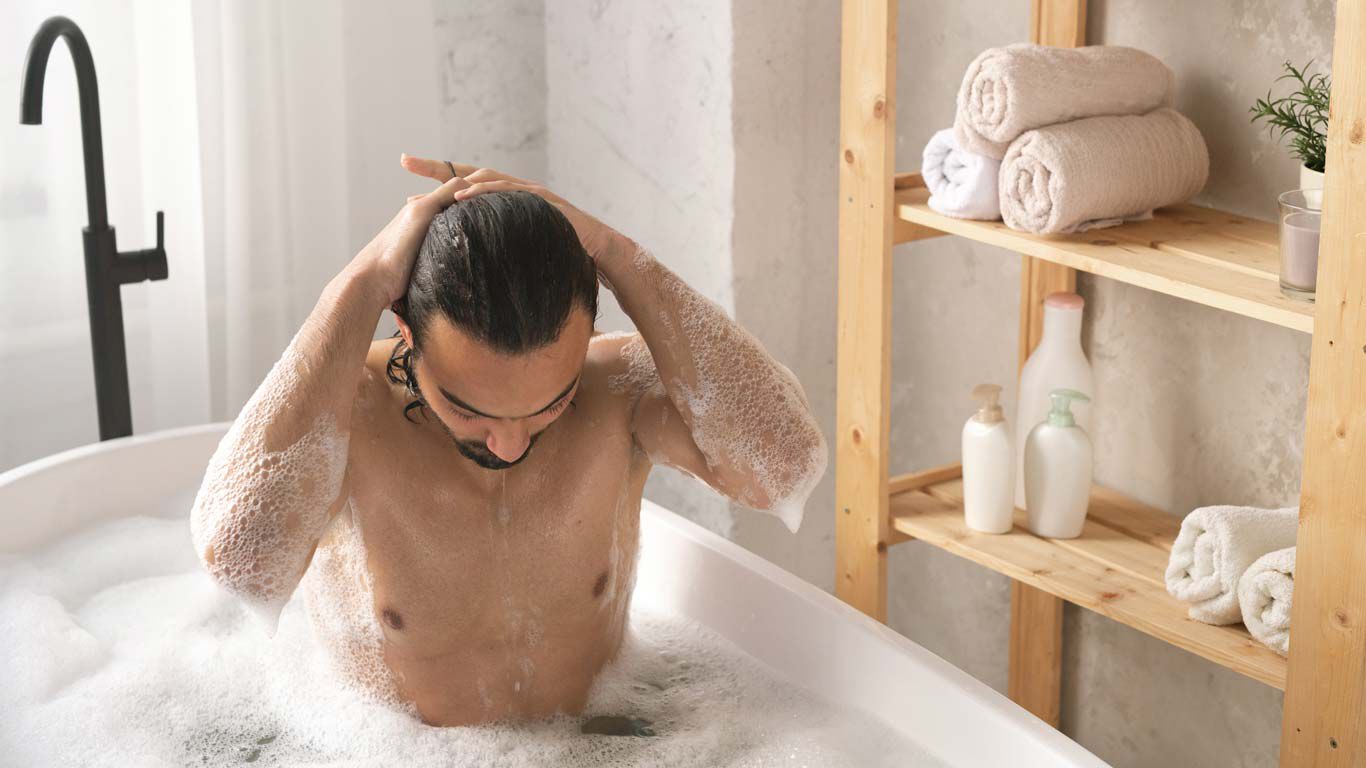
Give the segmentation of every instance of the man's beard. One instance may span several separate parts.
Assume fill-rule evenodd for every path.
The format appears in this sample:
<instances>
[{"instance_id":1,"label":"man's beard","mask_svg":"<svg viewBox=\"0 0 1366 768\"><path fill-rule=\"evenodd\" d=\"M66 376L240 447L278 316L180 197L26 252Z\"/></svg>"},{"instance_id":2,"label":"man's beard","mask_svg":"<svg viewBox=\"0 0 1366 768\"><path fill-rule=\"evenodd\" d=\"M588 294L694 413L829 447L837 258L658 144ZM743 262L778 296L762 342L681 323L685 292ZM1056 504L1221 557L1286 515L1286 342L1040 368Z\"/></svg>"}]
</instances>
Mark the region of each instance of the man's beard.
<instances>
[{"instance_id":1,"label":"man's beard","mask_svg":"<svg viewBox=\"0 0 1366 768\"><path fill-rule=\"evenodd\" d=\"M463 456L485 469L494 470L505 470L517 465L526 459L542 433L538 432L530 436L527 446L522 455L513 461L509 462L502 459L490 451L483 442L472 440L463 440L457 437L445 423L439 418L434 418L436 422L452 441ZM423 396L418 392L417 398L431 413L430 408Z\"/></svg>"},{"instance_id":2,"label":"man's beard","mask_svg":"<svg viewBox=\"0 0 1366 768\"><path fill-rule=\"evenodd\" d=\"M541 432L530 437L527 447L521 456L510 462L503 460L488 449L485 444L478 441L458 439L447 429L459 452L466 458L486 469L493 470L503 470L508 469L524 461L529 455L532 447L540 437Z\"/></svg>"}]
</instances>

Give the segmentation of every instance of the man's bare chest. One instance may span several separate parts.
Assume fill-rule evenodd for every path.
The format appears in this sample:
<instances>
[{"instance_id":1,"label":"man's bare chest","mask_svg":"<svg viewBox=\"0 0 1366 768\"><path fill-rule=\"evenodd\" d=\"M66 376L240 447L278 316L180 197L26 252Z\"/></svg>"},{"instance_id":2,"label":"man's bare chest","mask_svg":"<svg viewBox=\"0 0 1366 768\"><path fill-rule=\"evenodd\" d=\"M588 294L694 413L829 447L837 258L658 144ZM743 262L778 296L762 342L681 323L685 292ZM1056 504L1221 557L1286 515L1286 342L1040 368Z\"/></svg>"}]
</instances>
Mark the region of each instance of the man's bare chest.
<instances>
[{"instance_id":1,"label":"man's bare chest","mask_svg":"<svg viewBox=\"0 0 1366 768\"><path fill-rule=\"evenodd\" d=\"M352 513L361 533L374 592L374 611L389 642L419 652L442 653L457 637L474 642L499 643L511 631L529 638L582 636L629 587L629 563L634 557L641 494L648 465L629 442L601 436L590 446L562 438L537 446L538 453L517 467L470 483L468 472L450 471L415 455L404 457L390 450L387 461L376 461L352 477ZM452 461L465 461L451 451L443 457Z\"/></svg>"}]
</instances>

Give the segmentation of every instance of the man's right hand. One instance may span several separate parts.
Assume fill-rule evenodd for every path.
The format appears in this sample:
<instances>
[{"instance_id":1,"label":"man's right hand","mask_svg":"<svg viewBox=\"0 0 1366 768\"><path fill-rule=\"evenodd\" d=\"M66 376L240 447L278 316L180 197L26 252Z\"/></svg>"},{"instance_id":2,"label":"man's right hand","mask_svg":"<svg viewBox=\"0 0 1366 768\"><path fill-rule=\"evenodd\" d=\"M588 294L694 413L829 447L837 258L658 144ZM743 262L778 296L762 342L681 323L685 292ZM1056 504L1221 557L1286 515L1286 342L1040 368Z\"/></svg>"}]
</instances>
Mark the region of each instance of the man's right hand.
<instances>
[{"instance_id":1,"label":"man's right hand","mask_svg":"<svg viewBox=\"0 0 1366 768\"><path fill-rule=\"evenodd\" d=\"M454 193L470 184L456 176L429 193L412 196L398 213L353 259L348 268L356 271L373 284L387 307L406 294L413 266L431 222L435 215L454 202Z\"/></svg>"}]
</instances>

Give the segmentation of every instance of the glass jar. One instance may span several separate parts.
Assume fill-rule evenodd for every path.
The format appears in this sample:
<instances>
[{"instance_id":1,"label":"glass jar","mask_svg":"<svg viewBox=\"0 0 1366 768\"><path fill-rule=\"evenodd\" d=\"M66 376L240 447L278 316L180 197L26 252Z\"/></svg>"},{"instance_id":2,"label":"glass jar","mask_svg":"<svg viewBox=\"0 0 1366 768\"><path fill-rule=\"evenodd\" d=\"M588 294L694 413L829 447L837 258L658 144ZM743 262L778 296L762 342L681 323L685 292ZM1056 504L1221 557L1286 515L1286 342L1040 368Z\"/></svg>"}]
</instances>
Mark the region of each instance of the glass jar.
<instances>
[{"instance_id":1,"label":"glass jar","mask_svg":"<svg viewBox=\"0 0 1366 768\"><path fill-rule=\"evenodd\" d=\"M1321 221L1321 211L1319 205L1320 190L1294 190L1279 195L1279 210L1280 286L1283 294L1293 299L1313 301L1315 296Z\"/></svg>"}]
</instances>

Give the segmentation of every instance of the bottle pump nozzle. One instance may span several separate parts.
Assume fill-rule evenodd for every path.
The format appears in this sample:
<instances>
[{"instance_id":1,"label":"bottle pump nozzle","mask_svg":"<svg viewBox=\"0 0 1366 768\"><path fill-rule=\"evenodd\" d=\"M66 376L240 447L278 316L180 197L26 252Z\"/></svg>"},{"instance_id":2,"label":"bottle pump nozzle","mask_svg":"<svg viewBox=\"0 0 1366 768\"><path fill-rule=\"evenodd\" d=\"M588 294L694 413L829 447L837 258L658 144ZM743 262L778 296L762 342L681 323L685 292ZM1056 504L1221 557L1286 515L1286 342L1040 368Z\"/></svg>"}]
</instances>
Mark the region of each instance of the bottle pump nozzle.
<instances>
[{"instance_id":1,"label":"bottle pump nozzle","mask_svg":"<svg viewBox=\"0 0 1366 768\"><path fill-rule=\"evenodd\" d=\"M972 391L971 396L976 400L980 401L981 405L973 418L977 422L989 424L1000 422L1004 420L1003 410L998 401L1002 389L999 385L991 384L980 384Z\"/></svg>"},{"instance_id":2,"label":"bottle pump nozzle","mask_svg":"<svg viewBox=\"0 0 1366 768\"><path fill-rule=\"evenodd\" d=\"M1091 399L1083 393L1070 389L1061 388L1050 391L1052 406L1048 416L1048 423L1053 426L1066 427L1075 426L1075 420L1070 408L1072 401L1087 402Z\"/></svg>"}]
</instances>

